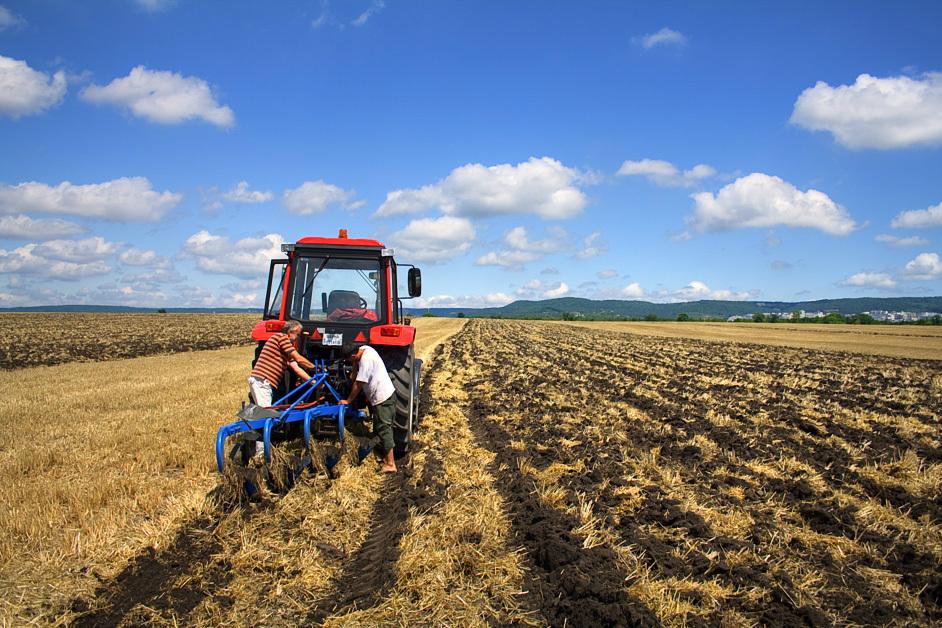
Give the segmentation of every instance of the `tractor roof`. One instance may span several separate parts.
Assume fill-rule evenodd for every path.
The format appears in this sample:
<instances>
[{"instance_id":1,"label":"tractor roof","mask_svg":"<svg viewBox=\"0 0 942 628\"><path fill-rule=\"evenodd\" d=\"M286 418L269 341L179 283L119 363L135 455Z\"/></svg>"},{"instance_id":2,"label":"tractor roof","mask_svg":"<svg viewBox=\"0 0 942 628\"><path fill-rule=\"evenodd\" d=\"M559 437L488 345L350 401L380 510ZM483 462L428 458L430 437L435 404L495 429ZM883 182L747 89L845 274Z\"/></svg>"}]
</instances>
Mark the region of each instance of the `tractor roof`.
<instances>
[{"instance_id":1,"label":"tractor roof","mask_svg":"<svg viewBox=\"0 0 942 628\"><path fill-rule=\"evenodd\" d=\"M296 245L321 246L339 246L384 248L384 244L374 239L329 237L306 237L298 240Z\"/></svg>"}]
</instances>

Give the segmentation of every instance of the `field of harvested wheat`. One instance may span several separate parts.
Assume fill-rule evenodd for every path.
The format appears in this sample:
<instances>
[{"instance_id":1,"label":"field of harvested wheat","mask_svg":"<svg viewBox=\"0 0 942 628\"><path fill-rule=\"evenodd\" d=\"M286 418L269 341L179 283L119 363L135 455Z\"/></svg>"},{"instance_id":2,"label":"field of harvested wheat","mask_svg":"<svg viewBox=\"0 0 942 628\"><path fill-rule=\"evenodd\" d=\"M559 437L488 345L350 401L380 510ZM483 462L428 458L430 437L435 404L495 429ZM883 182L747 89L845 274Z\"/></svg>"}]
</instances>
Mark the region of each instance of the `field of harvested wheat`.
<instances>
[{"instance_id":1,"label":"field of harvested wheat","mask_svg":"<svg viewBox=\"0 0 942 628\"><path fill-rule=\"evenodd\" d=\"M0 313L0 369L10 369L75 362L94 362L158 354L213 349L250 343L249 330L259 317L254 314L199 314L75 313Z\"/></svg>"},{"instance_id":2,"label":"field of harvested wheat","mask_svg":"<svg viewBox=\"0 0 942 628\"><path fill-rule=\"evenodd\" d=\"M243 508L222 511L213 504L212 436L241 400L251 352L247 347L0 373L0 387L20 394L0 400L0 480L0 545L0 613L6 623L270 625L511 624L538 625L691 624L930 625L942 621L942 415L942 362L644 335L545 323L419 319L419 349L429 359L421 392L425 416L412 453L396 477L381 477L374 462L345 466L338 480L310 476L284 496ZM68 387L61 396L49 382Z\"/></svg>"}]
</instances>

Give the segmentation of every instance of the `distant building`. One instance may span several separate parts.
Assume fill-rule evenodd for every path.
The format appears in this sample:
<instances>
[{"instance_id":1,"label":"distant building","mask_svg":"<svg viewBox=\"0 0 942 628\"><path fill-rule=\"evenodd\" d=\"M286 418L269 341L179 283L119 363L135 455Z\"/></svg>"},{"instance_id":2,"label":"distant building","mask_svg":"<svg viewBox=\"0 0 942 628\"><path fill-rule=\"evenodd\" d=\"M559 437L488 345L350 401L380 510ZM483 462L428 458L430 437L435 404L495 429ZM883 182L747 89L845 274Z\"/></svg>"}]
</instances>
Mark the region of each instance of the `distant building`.
<instances>
[{"instance_id":1,"label":"distant building","mask_svg":"<svg viewBox=\"0 0 942 628\"><path fill-rule=\"evenodd\" d=\"M933 312L886 311L884 310L874 310L864 313L871 316L874 320L888 322L914 322L929 319L939 315L939 313Z\"/></svg>"}]
</instances>

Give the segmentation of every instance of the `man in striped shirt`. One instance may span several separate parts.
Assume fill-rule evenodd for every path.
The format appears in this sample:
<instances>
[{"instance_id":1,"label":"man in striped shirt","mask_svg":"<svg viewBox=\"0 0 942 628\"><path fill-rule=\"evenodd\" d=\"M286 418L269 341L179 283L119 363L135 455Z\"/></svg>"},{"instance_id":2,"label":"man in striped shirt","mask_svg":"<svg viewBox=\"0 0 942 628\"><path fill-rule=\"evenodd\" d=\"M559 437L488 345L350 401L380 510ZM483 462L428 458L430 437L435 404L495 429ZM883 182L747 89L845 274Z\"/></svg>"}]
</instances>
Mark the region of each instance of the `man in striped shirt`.
<instances>
[{"instance_id":1,"label":"man in striped shirt","mask_svg":"<svg viewBox=\"0 0 942 628\"><path fill-rule=\"evenodd\" d=\"M286 369L291 368L304 382L311 377L301 367L313 369L314 365L297 351L296 344L302 329L300 322L291 320L286 322L281 333L275 333L266 342L248 379L251 398L257 406L268 407L272 404L273 388L277 388L283 378Z\"/></svg>"}]
</instances>

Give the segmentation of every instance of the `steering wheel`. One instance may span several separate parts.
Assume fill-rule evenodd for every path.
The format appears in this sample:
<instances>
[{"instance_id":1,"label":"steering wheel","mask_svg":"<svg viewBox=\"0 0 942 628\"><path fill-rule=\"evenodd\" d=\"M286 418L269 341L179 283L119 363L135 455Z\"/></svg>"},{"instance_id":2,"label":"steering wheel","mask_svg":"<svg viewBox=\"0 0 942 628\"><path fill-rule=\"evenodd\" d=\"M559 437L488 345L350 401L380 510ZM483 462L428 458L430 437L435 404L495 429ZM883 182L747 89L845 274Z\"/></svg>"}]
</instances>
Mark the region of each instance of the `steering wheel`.
<instances>
[{"instance_id":1,"label":"steering wheel","mask_svg":"<svg viewBox=\"0 0 942 628\"><path fill-rule=\"evenodd\" d=\"M364 310L368 309L368 305L366 300L360 296L359 301L359 309L364 309Z\"/></svg>"}]
</instances>

